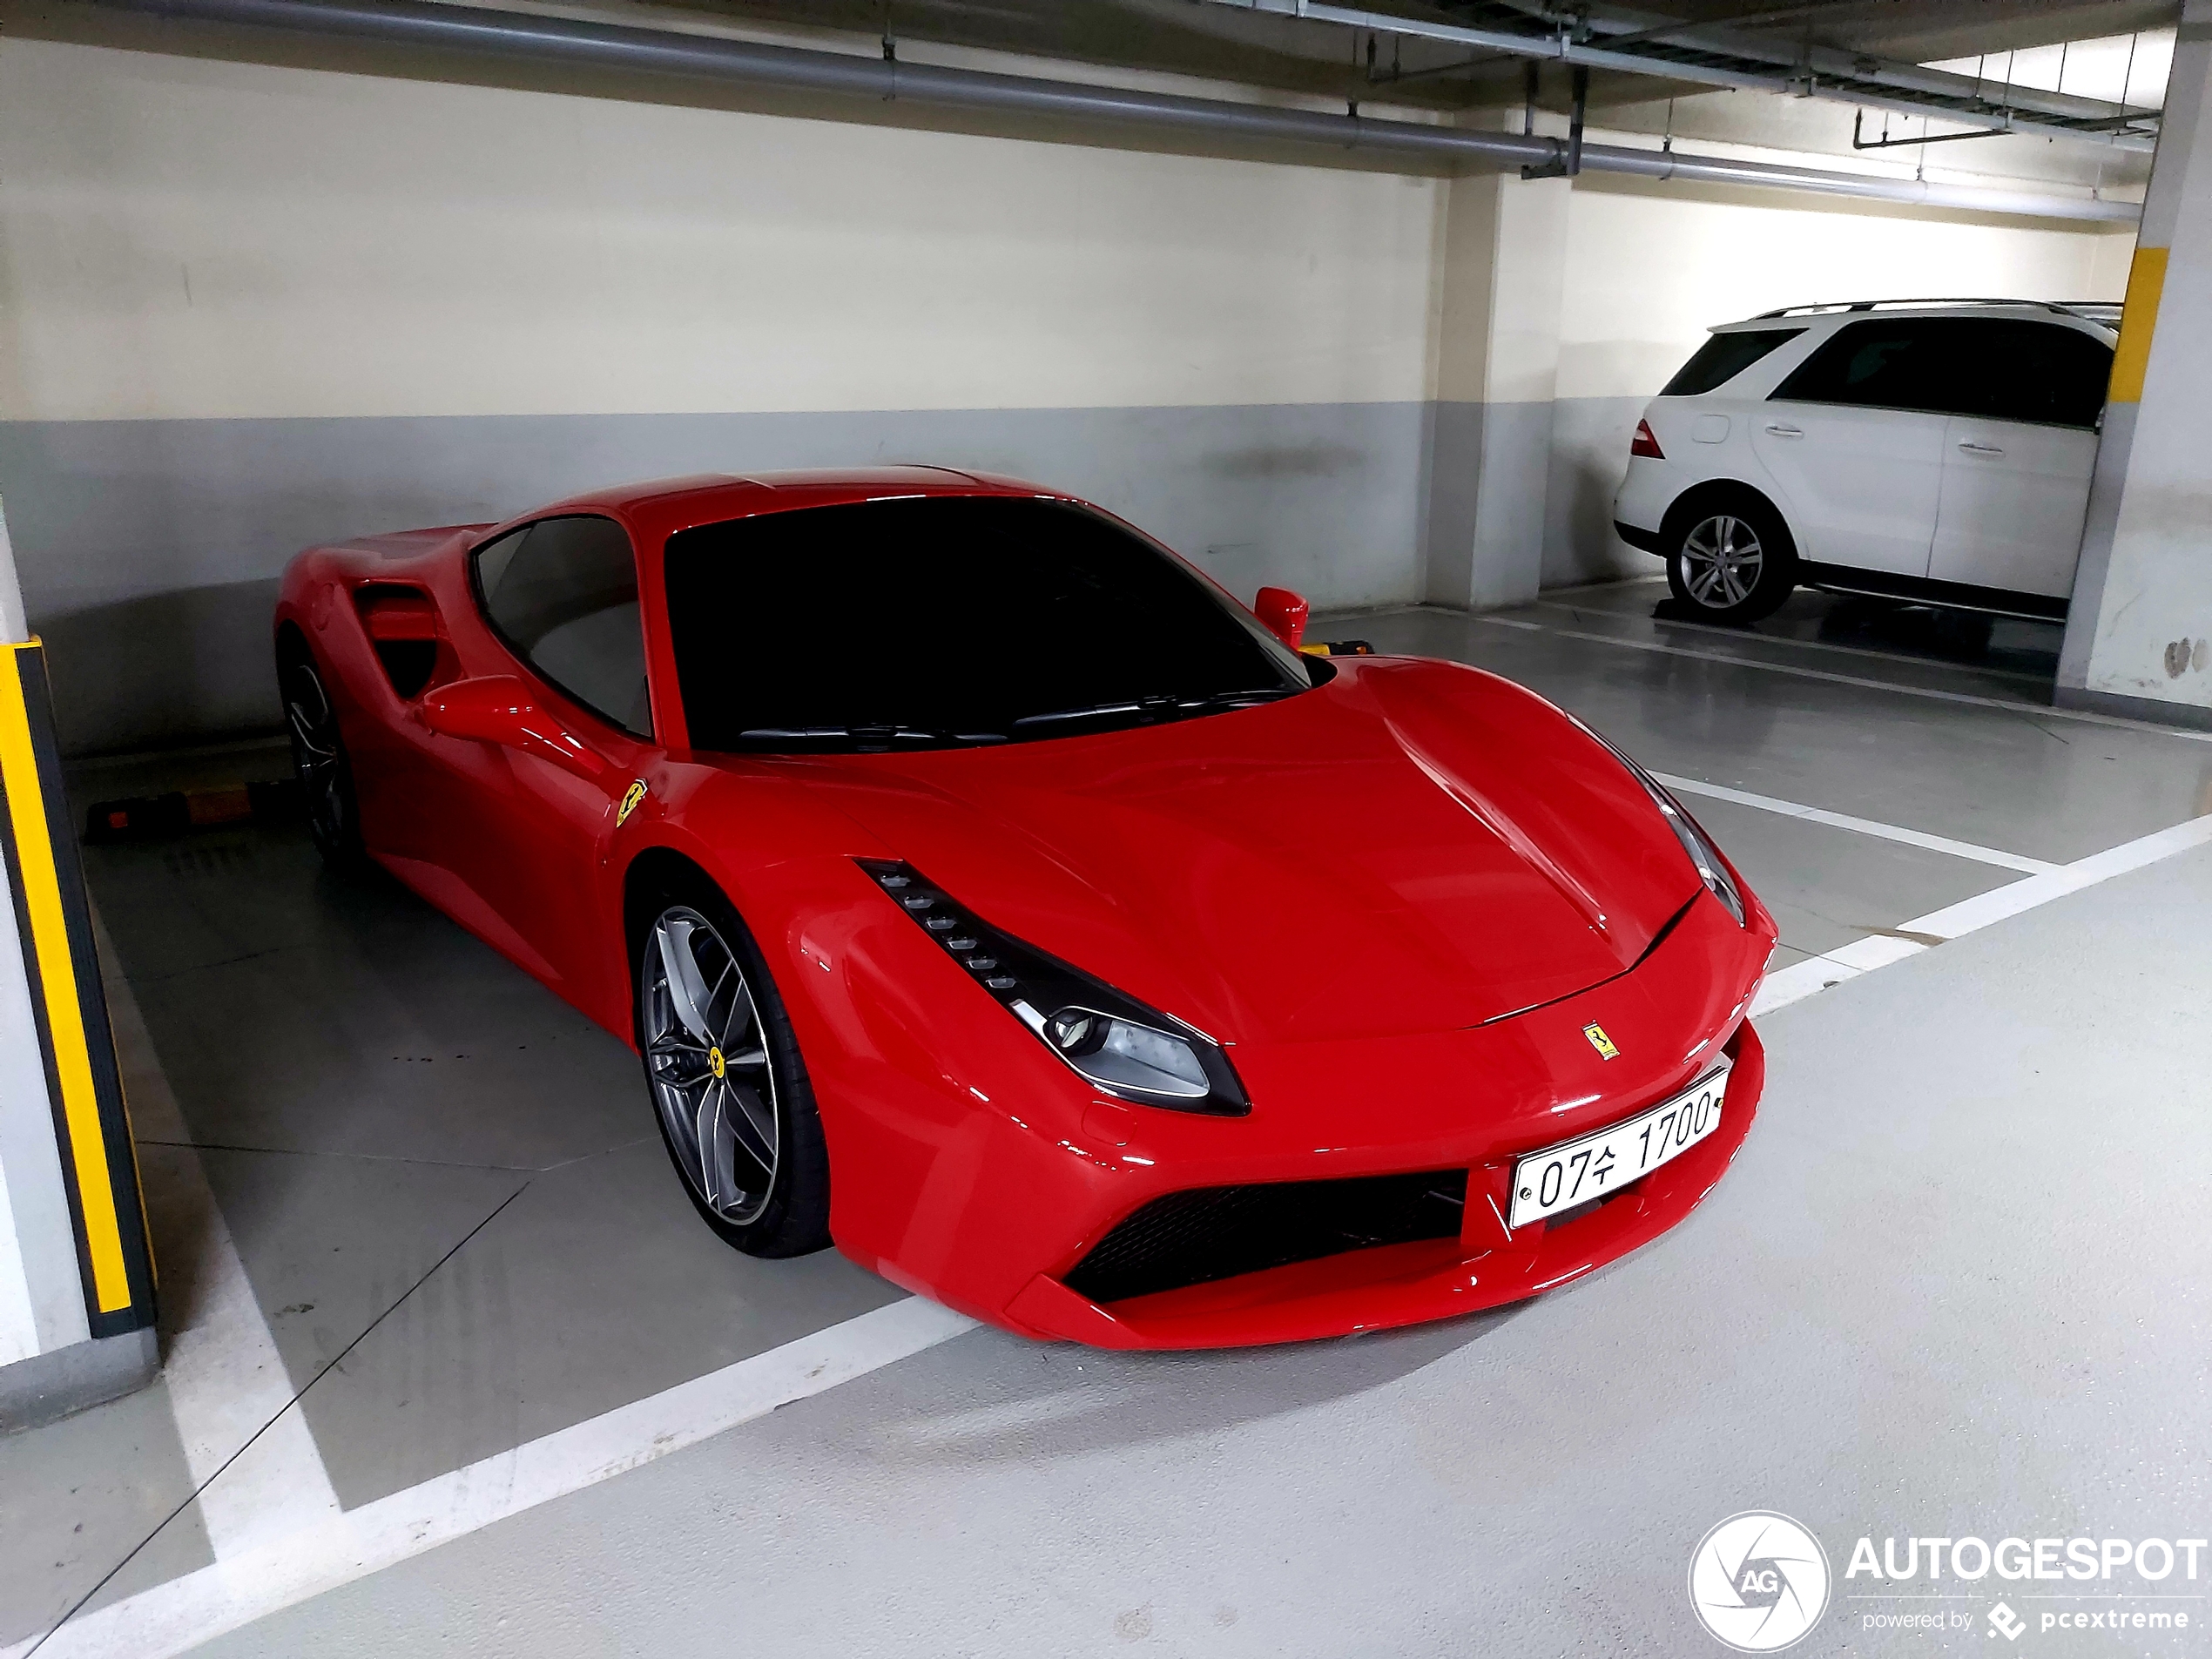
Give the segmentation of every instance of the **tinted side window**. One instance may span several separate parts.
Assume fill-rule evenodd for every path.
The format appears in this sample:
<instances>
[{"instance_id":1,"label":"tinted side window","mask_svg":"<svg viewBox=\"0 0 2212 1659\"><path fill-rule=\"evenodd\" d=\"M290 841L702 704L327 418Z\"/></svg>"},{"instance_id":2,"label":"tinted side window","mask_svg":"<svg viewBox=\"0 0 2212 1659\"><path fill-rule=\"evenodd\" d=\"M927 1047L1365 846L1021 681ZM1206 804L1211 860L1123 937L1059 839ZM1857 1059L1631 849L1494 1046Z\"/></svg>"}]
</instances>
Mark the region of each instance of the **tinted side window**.
<instances>
[{"instance_id":1,"label":"tinted side window","mask_svg":"<svg viewBox=\"0 0 2212 1659\"><path fill-rule=\"evenodd\" d=\"M1660 396L1694 395L1715 389L1804 331L1802 327L1762 330L1743 330L1713 334L1662 389Z\"/></svg>"},{"instance_id":2,"label":"tinted side window","mask_svg":"<svg viewBox=\"0 0 2212 1659\"><path fill-rule=\"evenodd\" d=\"M1939 413L1973 413L1961 399L1970 399L1974 378L1972 346L1966 333L1977 325L1966 320L1903 318L1864 320L1846 325L1793 371L1771 395L1772 399Z\"/></svg>"},{"instance_id":3,"label":"tinted side window","mask_svg":"<svg viewBox=\"0 0 2212 1659\"><path fill-rule=\"evenodd\" d=\"M651 732L636 568L628 533L614 521L591 516L542 520L481 549L475 556L478 586L489 619L505 643L551 684L596 713L640 737Z\"/></svg>"},{"instance_id":4,"label":"tinted side window","mask_svg":"<svg viewBox=\"0 0 2212 1659\"><path fill-rule=\"evenodd\" d=\"M2094 428L2104 404L2114 354L2102 341L2086 333L2059 325L2020 320L1993 319L1974 324L1979 350L1973 377L1978 395L1973 413L1993 419L2079 428Z\"/></svg>"}]
</instances>

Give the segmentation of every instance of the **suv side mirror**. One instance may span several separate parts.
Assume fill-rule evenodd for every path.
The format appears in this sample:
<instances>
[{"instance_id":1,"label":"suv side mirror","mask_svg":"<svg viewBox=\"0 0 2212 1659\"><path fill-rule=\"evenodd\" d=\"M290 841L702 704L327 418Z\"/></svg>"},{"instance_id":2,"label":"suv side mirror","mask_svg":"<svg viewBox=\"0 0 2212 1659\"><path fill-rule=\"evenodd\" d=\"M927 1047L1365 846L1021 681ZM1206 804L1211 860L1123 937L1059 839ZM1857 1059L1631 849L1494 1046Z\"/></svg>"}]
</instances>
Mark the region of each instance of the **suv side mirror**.
<instances>
[{"instance_id":1,"label":"suv side mirror","mask_svg":"<svg viewBox=\"0 0 2212 1659\"><path fill-rule=\"evenodd\" d=\"M557 719L537 705L528 687L516 676L492 676L455 681L428 691L418 706L421 721L429 731L451 738L492 743L538 756L587 779L597 779L607 770L609 763L563 726Z\"/></svg>"},{"instance_id":2,"label":"suv side mirror","mask_svg":"<svg viewBox=\"0 0 2212 1659\"><path fill-rule=\"evenodd\" d=\"M1308 601L1293 590L1271 586L1259 588L1253 604L1258 617L1270 631L1293 651L1299 651L1309 611Z\"/></svg>"}]
</instances>

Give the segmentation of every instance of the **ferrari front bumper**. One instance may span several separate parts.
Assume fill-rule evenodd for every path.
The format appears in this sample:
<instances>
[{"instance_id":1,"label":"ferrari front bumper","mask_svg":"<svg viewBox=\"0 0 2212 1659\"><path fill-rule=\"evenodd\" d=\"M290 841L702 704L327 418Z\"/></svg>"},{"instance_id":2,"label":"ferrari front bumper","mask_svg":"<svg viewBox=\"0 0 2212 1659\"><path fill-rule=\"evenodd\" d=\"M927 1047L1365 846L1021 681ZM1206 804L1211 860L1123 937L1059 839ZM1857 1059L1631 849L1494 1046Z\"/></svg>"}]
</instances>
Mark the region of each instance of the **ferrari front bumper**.
<instances>
[{"instance_id":1,"label":"ferrari front bumper","mask_svg":"<svg viewBox=\"0 0 2212 1659\"><path fill-rule=\"evenodd\" d=\"M1468 1172L1462 1231L1458 1237L1377 1245L1103 1304L1090 1300L1053 1275L1038 1274L1004 1310L1007 1321L1035 1335L1126 1349L1231 1346L1332 1337L1442 1318L1517 1301L1562 1285L1629 1253L1681 1221L1719 1180L1749 1132L1764 1082L1764 1049L1747 1023L1730 1047L1734 1061L1723 1125L1696 1147L1592 1209L1554 1221L1532 1223L1500 1238L1510 1159L1480 1164Z\"/></svg>"},{"instance_id":2,"label":"ferrari front bumper","mask_svg":"<svg viewBox=\"0 0 2212 1659\"><path fill-rule=\"evenodd\" d=\"M1468 1028L1239 1043L1233 1055L1254 1110L1238 1118L1109 1103L1081 1087L994 1004L976 1008L974 1026L931 1032L968 1006L913 1003L912 1025L858 1028L843 1051L870 1044L883 1062L832 1082L835 1096L860 1108L860 1121L825 1119L840 1171L831 1223L841 1251L897 1284L1027 1335L1127 1348L1234 1345L1332 1336L1443 1318L1533 1296L1623 1256L1682 1219L1722 1176L1755 1116L1764 1079L1764 1051L1744 1017L1774 936L1764 911L1744 927L1716 900L1702 894L1634 970L1561 1000ZM1518 1158L1622 1122L1685 1091L1725 1053L1734 1061L1721 1124L1703 1140L1595 1207L1508 1229L1507 1183ZM916 932L894 914L886 954ZM884 983L900 983L920 968L887 959ZM989 1056L957 1073L939 1054Z\"/></svg>"}]
</instances>

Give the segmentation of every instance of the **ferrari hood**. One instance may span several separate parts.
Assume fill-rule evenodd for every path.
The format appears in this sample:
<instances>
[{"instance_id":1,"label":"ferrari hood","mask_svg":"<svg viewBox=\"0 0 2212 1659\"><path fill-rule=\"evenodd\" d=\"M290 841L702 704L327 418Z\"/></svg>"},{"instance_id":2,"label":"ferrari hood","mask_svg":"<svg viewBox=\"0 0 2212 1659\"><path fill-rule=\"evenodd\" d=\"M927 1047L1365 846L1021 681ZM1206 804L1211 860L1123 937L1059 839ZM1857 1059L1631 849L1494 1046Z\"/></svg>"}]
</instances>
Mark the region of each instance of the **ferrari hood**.
<instances>
[{"instance_id":1,"label":"ferrari hood","mask_svg":"<svg viewBox=\"0 0 2212 1659\"><path fill-rule=\"evenodd\" d=\"M1327 685L1278 703L1157 726L997 748L778 762L981 918L1228 1042L1290 1042L1467 1028L1569 995L1626 971L1698 889L1697 878L1646 795L1613 757L1549 704L1496 677L1439 662L1347 661Z\"/></svg>"}]
</instances>

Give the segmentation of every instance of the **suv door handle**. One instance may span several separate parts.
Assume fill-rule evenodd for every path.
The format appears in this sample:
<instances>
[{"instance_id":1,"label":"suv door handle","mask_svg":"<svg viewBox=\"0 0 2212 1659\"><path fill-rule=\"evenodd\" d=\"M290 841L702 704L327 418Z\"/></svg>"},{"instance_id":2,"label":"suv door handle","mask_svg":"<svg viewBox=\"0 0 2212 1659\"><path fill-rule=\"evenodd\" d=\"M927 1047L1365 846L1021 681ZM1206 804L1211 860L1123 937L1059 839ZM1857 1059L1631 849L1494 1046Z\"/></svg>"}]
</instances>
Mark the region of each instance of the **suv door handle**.
<instances>
[{"instance_id":1,"label":"suv door handle","mask_svg":"<svg viewBox=\"0 0 2212 1659\"><path fill-rule=\"evenodd\" d=\"M2005 453L2002 448L1970 442L1961 442L1956 446L1959 450L1972 454L2000 456Z\"/></svg>"},{"instance_id":2,"label":"suv door handle","mask_svg":"<svg viewBox=\"0 0 2212 1659\"><path fill-rule=\"evenodd\" d=\"M1770 434L1781 437L1799 438L1804 435L1802 429L1792 425L1773 423L1766 426L1764 429Z\"/></svg>"}]
</instances>

